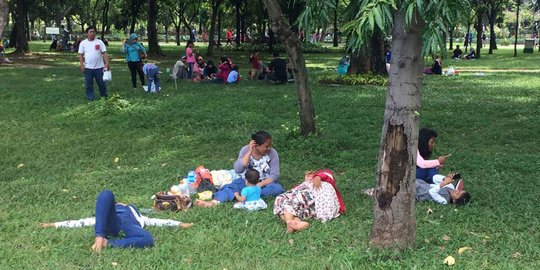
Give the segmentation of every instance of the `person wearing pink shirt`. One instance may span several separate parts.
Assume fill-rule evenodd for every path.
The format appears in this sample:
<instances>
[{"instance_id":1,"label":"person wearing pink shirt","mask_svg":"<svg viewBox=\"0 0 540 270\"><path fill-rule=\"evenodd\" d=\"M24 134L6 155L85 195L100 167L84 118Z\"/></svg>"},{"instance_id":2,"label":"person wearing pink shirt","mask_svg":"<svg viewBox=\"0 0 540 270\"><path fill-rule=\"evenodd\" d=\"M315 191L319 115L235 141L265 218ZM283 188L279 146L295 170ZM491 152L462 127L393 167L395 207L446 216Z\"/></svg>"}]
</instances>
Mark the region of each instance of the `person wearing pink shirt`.
<instances>
[{"instance_id":1,"label":"person wearing pink shirt","mask_svg":"<svg viewBox=\"0 0 540 270\"><path fill-rule=\"evenodd\" d=\"M193 74L193 68L196 61L195 53L193 47L194 49L194 44L192 40L187 41L186 54L188 66L188 79L191 79Z\"/></svg>"},{"instance_id":2,"label":"person wearing pink shirt","mask_svg":"<svg viewBox=\"0 0 540 270\"><path fill-rule=\"evenodd\" d=\"M433 184L433 176L438 173L439 168L443 166L446 160L449 155L445 156L441 156L436 159L430 160L431 155L434 147L437 134L434 130L426 128L422 128L419 132L419 136L417 156L416 167L416 179L420 179L430 184Z\"/></svg>"}]
</instances>

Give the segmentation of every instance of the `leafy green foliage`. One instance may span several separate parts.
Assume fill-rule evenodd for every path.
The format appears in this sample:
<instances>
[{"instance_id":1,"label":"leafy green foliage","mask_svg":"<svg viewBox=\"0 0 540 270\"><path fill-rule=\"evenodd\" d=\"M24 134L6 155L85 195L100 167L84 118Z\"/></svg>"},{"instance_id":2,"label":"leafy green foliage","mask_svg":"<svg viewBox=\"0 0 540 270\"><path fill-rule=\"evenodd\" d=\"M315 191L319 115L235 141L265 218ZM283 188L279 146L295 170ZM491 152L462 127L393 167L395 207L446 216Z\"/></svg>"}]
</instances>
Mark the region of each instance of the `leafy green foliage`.
<instances>
[{"instance_id":1,"label":"leafy green foliage","mask_svg":"<svg viewBox=\"0 0 540 270\"><path fill-rule=\"evenodd\" d=\"M246 43L242 43L238 47L237 45L229 46L225 46L221 47L221 51L245 51L249 52L254 51L267 51L270 49L266 43L264 44ZM302 51L305 53L327 53L333 51L326 47L317 44L313 44L308 42L305 42L301 44L302 46ZM274 45L274 50L281 52L286 52L285 47L281 44Z\"/></svg>"},{"instance_id":2,"label":"leafy green foliage","mask_svg":"<svg viewBox=\"0 0 540 270\"><path fill-rule=\"evenodd\" d=\"M321 84L328 84L351 85L369 85L386 86L388 80L386 76L384 76L373 74L350 74L342 76L338 76L337 74L329 74L323 75L318 77L318 82Z\"/></svg>"}]
</instances>

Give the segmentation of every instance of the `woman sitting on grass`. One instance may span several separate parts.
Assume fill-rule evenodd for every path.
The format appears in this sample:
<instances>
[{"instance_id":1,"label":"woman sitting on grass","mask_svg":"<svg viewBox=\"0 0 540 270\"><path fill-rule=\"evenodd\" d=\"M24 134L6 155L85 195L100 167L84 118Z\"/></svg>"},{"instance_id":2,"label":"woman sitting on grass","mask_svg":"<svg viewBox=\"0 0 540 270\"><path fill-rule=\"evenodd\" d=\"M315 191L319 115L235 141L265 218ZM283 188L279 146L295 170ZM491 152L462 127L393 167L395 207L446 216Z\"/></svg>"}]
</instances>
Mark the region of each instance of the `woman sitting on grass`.
<instances>
[{"instance_id":1,"label":"woman sitting on grass","mask_svg":"<svg viewBox=\"0 0 540 270\"><path fill-rule=\"evenodd\" d=\"M279 156L276 150L272 148L272 137L267 131L259 131L251 136L252 140L240 150L238 157L234 165L234 169L236 173L243 176L235 180L231 183L223 186L220 190L213 195L213 201L207 202L197 199L196 205L202 207L211 207L223 202L232 201L236 198L235 193L239 193L245 186L244 174L249 169L254 169L258 171L260 176L257 184L261 189L261 197L269 196L274 197L284 192L283 187L278 183L280 172Z\"/></svg>"},{"instance_id":2,"label":"woman sitting on grass","mask_svg":"<svg viewBox=\"0 0 540 270\"><path fill-rule=\"evenodd\" d=\"M120 203L116 203L114 195L111 190L105 190L100 192L97 198L95 210L95 217L77 220L73 220L50 223L42 223L41 226L45 228L51 227L60 228L70 228L88 226L94 226L95 230L95 240L91 249L99 254L104 247L108 247L126 248L130 247L137 248L144 248L153 246L154 240L151 234L143 228L145 225L154 226L177 226L183 228L189 228L194 225L191 223L183 223L178 221L150 218L140 215L136 206ZM124 237L109 240L107 237L118 237L122 230L124 233Z\"/></svg>"},{"instance_id":3,"label":"woman sitting on grass","mask_svg":"<svg viewBox=\"0 0 540 270\"><path fill-rule=\"evenodd\" d=\"M433 176L438 173L438 169L443 166L447 158L451 155L441 156L434 160L428 160L431 156L433 149L435 145L435 141L438 135L434 130L426 128L422 128L419 132L419 136L417 156L416 167L416 179L420 179L430 184L434 183L433 182Z\"/></svg>"},{"instance_id":4,"label":"woman sitting on grass","mask_svg":"<svg viewBox=\"0 0 540 270\"><path fill-rule=\"evenodd\" d=\"M322 170L314 172L307 172L303 183L280 195L276 199L274 205L274 213L286 223L286 233L304 230L310 226L306 219L313 218L325 222L338 217L345 212L345 206L336 184L332 171L328 170Z\"/></svg>"}]
</instances>

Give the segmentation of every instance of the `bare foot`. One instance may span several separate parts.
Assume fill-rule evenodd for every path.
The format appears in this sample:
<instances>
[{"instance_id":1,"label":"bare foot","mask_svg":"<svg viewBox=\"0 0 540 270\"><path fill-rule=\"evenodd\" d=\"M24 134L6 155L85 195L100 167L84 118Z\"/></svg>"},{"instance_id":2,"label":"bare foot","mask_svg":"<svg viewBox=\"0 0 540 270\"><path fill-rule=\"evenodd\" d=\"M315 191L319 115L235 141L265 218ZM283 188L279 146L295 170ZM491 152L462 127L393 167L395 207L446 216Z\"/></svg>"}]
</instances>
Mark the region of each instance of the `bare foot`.
<instances>
[{"instance_id":1,"label":"bare foot","mask_svg":"<svg viewBox=\"0 0 540 270\"><path fill-rule=\"evenodd\" d=\"M293 220L288 220L290 221L286 221L286 233L290 233L294 232L293 223L295 223L295 221Z\"/></svg>"},{"instance_id":2,"label":"bare foot","mask_svg":"<svg viewBox=\"0 0 540 270\"><path fill-rule=\"evenodd\" d=\"M216 204L215 201L212 201L208 202L198 199L197 199L195 203L196 206L205 208L212 207Z\"/></svg>"},{"instance_id":3,"label":"bare foot","mask_svg":"<svg viewBox=\"0 0 540 270\"><path fill-rule=\"evenodd\" d=\"M39 225L43 228L48 228L55 227L55 224L53 223L42 223Z\"/></svg>"},{"instance_id":4,"label":"bare foot","mask_svg":"<svg viewBox=\"0 0 540 270\"><path fill-rule=\"evenodd\" d=\"M308 228L311 225L307 222L303 221L296 221L293 225L294 232L295 231L300 231Z\"/></svg>"},{"instance_id":5,"label":"bare foot","mask_svg":"<svg viewBox=\"0 0 540 270\"><path fill-rule=\"evenodd\" d=\"M184 229L193 227L195 225L192 223L181 223L178 225L182 228L184 228Z\"/></svg>"},{"instance_id":6,"label":"bare foot","mask_svg":"<svg viewBox=\"0 0 540 270\"><path fill-rule=\"evenodd\" d=\"M99 254L100 254L102 249L106 246L107 242L107 239L103 237L97 236L96 238L95 236L95 241L91 248L93 251Z\"/></svg>"}]
</instances>

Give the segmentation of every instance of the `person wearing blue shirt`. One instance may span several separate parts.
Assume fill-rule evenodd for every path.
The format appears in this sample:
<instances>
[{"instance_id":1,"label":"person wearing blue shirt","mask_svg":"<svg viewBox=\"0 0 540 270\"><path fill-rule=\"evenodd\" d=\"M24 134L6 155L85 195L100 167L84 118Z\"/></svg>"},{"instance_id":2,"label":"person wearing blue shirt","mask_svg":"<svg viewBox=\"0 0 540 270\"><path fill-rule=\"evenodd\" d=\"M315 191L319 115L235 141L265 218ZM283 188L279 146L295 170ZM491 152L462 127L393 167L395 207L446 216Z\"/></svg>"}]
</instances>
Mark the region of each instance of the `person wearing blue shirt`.
<instances>
[{"instance_id":1,"label":"person wearing blue shirt","mask_svg":"<svg viewBox=\"0 0 540 270\"><path fill-rule=\"evenodd\" d=\"M130 71L133 89L136 89L136 77L138 72L141 83L141 85L145 85L144 73L142 69L143 65L142 61L141 56L145 58L147 54L145 49L142 44L138 42L138 34L132 33L129 37L129 39L122 42L121 53L126 54L126 60L128 67Z\"/></svg>"},{"instance_id":2,"label":"person wearing blue shirt","mask_svg":"<svg viewBox=\"0 0 540 270\"><path fill-rule=\"evenodd\" d=\"M238 70L239 69L238 65L234 65L231 72L229 74L227 79L227 83L232 84L234 84L238 82L239 75Z\"/></svg>"},{"instance_id":3,"label":"person wearing blue shirt","mask_svg":"<svg viewBox=\"0 0 540 270\"><path fill-rule=\"evenodd\" d=\"M236 200L238 201L233 207L237 209L244 209L249 211L253 211L267 208L266 203L260 198L261 194L261 189L258 185L260 176L258 171L254 169L248 169L245 174L245 184L246 186L242 189L240 194L237 192L234 193Z\"/></svg>"}]
</instances>

